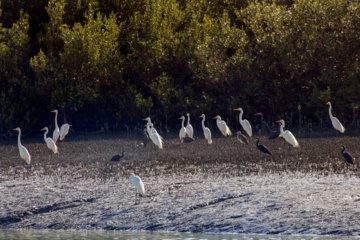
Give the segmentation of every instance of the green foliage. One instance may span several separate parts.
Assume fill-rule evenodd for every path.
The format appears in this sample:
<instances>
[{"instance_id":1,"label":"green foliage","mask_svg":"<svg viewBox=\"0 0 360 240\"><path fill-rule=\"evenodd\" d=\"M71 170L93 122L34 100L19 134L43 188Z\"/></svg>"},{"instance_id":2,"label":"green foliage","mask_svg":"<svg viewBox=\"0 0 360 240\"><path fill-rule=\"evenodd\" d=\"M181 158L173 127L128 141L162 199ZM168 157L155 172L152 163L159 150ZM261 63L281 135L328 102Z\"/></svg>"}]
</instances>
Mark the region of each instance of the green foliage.
<instances>
[{"instance_id":1,"label":"green foliage","mask_svg":"<svg viewBox=\"0 0 360 240\"><path fill-rule=\"evenodd\" d=\"M144 116L150 116L168 127L172 123L178 124L177 117L188 112L192 115L204 113L208 115L219 114L233 125L236 119L232 108L242 106L249 114L260 111L273 118L282 117L296 122L299 118L298 106L301 105L301 117L321 122L326 115L325 103L332 100L337 113L344 119L350 119L360 104L357 92L360 86L360 5L359 1L287 0L270 1L236 0L232 1L162 0L105 0L67 0L31 1L1 1L0 38L0 101L2 107L0 113L1 133L16 125L25 125L30 129L53 107L79 118L73 120L78 128L87 129L89 125L97 129L106 125L119 127L139 123Z\"/></svg>"}]
</instances>

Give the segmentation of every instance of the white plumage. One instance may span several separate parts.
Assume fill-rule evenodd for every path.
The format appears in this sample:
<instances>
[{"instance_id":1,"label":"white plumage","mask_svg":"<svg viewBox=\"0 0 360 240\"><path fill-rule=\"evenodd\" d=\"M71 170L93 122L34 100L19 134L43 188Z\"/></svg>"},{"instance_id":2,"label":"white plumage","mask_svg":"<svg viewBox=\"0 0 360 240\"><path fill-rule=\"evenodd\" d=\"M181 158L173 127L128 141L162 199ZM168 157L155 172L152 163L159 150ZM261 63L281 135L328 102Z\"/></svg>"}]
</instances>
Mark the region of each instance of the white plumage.
<instances>
[{"instance_id":1,"label":"white plumage","mask_svg":"<svg viewBox=\"0 0 360 240\"><path fill-rule=\"evenodd\" d=\"M135 175L134 173L130 173L130 175L128 175L130 180L135 186L141 195L145 195L145 190L144 185L140 177Z\"/></svg>"},{"instance_id":2,"label":"white plumage","mask_svg":"<svg viewBox=\"0 0 360 240\"><path fill-rule=\"evenodd\" d=\"M60 140L63 140L68 133L71 125L67 124L63 124L60 129Z\"/></svg>"},{"instance_id":3,"label":"white plumage","mask_svg":"<svg viewBox=\"0 0 360 240\"><path fill-rule=\"evenodd\" d=\"M279 122L281 123L280 130L282 137L290 144L294 147L298 147L300 146L297 141L293 134L288 130L284 131L283 129L285 125L285 124L284 120L280 120L275 122Z\"/></svg>"},{"instance_id":4,"label":"white plumage","mask_svg":"<svg viewBox=\"0 0 360 240\"><path fill-rule=\"evenodd\" d=\"M147 124L146 123L147 130L149 134L149 136L153 143L157 146L158 146L159 149L162 149L163 147L163 142L162 138L153 127L153 124L151 123Z\"/></svg>"},{"instance_id":5,"label":"white plumage","mask_svg":"<svg viewBox=\"0 0 360 240\"><path fill-rule=\"evenodd\" d=\"M221 120L221 118L219 115L215 117L212 119L217 119L216 122L219 129L221 131L224 136L231 136L232 134L232 133L227 125L225 121Z\"/></svg>"},{"instance_id":6,"label":"white plumage","mask_svg":"<svg viewBox=\"0 0 360 240\"><path fill-rule=\"evenodd\" d=\"M185 117L183 116L177 119L182 119L181 128L179 132L179 136L180 140L181 140L186 137L187 131L184 125L185 119Z\"/></svg>"},{"instance_id":7,"label":"white plumage","mask_svg":"<svg viewBox=\"0 0 360 240\"><path fill-rule=\"evenodd\" d=\"M234 109L234 110L240 111L239 118L240 125L241 125L244 130L247 134L247 135L251 137L252 135L252 129L251 125L249 121L245 119L244 120L242 119L243 113L243 109L241 108L236 108L238 109Z\"/></svg>"},{"instance_id":8,"label":"white plumage","mask_svg":"<svg viewBox=\"0 0 360 240\"><path fill-rule=\"evenodd\" d=\"M52 138L47 137L48 131L49 131L47 127L44 127L41 131L45 130L44 137L44 139L48 148L54 152L56 154L58 154L58 149L55 143Z\"/></svg>"},{"instance_id":9,"label":"white plumage","mask_svg":"<svg viewBox=\"0 0 360 240\"><path fill-rule=\"evenodd\" d=\"M185 115L187 116L187 120L186 133L190 138L193 138L193 135L194 131L192 125L190 123L190 114L188 113Z\"/></svg>"},{"instance_id":10,"label":"white plumage","mask_svg":"<svg viewBox=\"0 0 360 240\"><path fill-rule=\"evenodd\" d=\"M58 114L58 110L53 110L50 112L55 112L55 128L53 132L53 136L52 138L55 143L56 143L59 138L60 134L60 132L57 121Z\"/></svg>"},{"instance_id":11,"label":"white plumage","mask_svg":"<svg viewBox=\"0 0 360 240\"><path fill-rule=\"evenodd\" d=\"M205 115L203 114L198 118L202 118L202 123L201 121L203 132L204 132L204 136L205 138L208 142L208 144L212 144L212 140L211 133L210 129L207 126L206 128L204 123L205 121Z\"/></svg>"},{"instance_id":12,"label":"white plumage","mask_svg":"<svg viewBox=\"0 0 360 240\"><path fill-rule=\"evenodd\" d=\"M20 136L21 138L21 129L18 127L12 130L18 131L18 145L19 151L21 158L27 162L27 164L30 164L31 162L31 157L28 151L21 143Z\"/></svg>"},{"instance_id":13,"label":"white plumage","mask_svg":"<svg viewBox=\"0 0 360 240\"><path fill-rule=\"evenodd\" d=\"M346 129L343 126L339 120L335 117L333 117L331 110L332 110L332 106L330 102L327 102L327 105L329 105L329 114L332 124L334 128L342 133L344 133Z\"/></svg>"}]
</instances>

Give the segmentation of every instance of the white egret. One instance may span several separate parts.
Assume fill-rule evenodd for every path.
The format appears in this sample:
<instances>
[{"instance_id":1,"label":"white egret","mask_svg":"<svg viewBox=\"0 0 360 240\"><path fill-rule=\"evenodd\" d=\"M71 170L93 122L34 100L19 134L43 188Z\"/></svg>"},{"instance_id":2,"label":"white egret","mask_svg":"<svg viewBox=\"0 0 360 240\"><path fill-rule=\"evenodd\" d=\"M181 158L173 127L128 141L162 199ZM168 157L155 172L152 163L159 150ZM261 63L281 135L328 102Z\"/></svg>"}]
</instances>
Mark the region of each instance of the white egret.
<instances>
[{"instance_id":1,"label":"white egret","mask_svg":"<svg viewBox=\"0 0 360 240\"><path fill-rule=\"evenodd\" d=\"M40 130L40 131L44 131L45 129L44 138L44 139L48 148L54 152L56 154L58 154L58 149L55 143L52 138L47 137L48 131L49 131L47 127L45 127Z\"/></svg>"},{"instance_id":2,"label":"white egret","mask_svg":"<svg viewBox=\"0 0 360 240\"><path fill-rule=\"evenodd\" d=\"M184 139L187 133L185 126L184 127L185 117L183 116L177 119L182 119L181 128L179 132L179 137L182 142L183 137Z\"/></svg>"},{"instance_id":3,"label":"white egret","mask_svg":"<svg viewBox=\"0 0 360 240\"><path fill-rule=\"evenodd\" d=\"M150 117L148 117L141 120L146 120L147 122L147 124L152 124L152 127L151 128L147 128L147 131L150 137L150 132L148 131L152 131L153 133L157 133L156 129L154 128L152 123Z\"/></svg>"},{"instance_id":4,"label":"white egret","mask_svg":"<svg viewBox=\"0 0 360 240\"><path fill-rule=\"evenodd\" d=\"M217 119L216 122L219 129L225 137L226 136L231 136L232 134L232 133L227 125L225 121L221 120L221 118L218 114L215 118L214 116L213 119Z\"/></svg>"},{"instance_id":5,"label":"white egret","mask_svg":"<svg viewBox=\"0 0 360 240\"><path fill-rule=\"evenodd\" d=\"M332 110L332 106L330 102L327 102L327 105L329 105L329 114L332 124L334 128L342 133L344 133L346 129L343 126L339 120L335 117L333 117L331 110Z\"/></svg>"},{"instance_id":6,"label":"white egret","mask_svg":"<svg viewBox=\"0 0 360 240\"><path fill-rule=\"evenodd\" d=\"M290 144L294 147L298 147L300 146L297 141L293 134L288 130L284 131L285 121L283 120L279 120L275 122L279 122L281 123L280 130L281 136Z\"/></svg>"},{"instance_id":7,"label":"white egret","mask_svg":"<svg viewBox=\"0 0 360 240\"><path fill-rule=\"evenodd\" d=\"M21 143L20 136L21 138L21 129L18 127L12 130L18 131L18 145L19 151L21 158L27 162L27 164L30 164L31 162L31 157L28 151Z\"/></svg>"},{"instance_id":8,"label":"white egret","mask_svg":"<svg viewBox=\"0 0 360 240\"><path fill-rule=\"evenodd\" d=\"M185 115L187 116L187 120L186 133L190 138L193 138L193 135L194 131L192 125L190 123L190 114L188 113Z\"/></svg>"},{"instance_id":9,"label":"white egret","mask_svg":"<svg viewBox=\"0 0 360 240\"><path fill-rule=\"evenodd\" d=\"M58 110L53 110L50 112L55 112L55 128L53 132L53 136L52 138L55 143L56 143L59 138L60 134L60 132L57 121L58 114Z\"/></svg>"},{"instance_id":10,"label":"white egret","mask_svg":"<svg viewBox=\"0 0 360 240\"><path fill-rule=\"evenodd\" d=\"M141 195L145 195L145 190L144 185L140 177L135 175L134 173L132 173L124 175L130 178L129 179L135 186L138 191Z\"/></svg>"},{"instance_id":11,"label":"white egret","mask_svg":"<svg viewBox=\"0 0 360 240\"><path fill-rule=\"evenodd\" d=\"M235 109L232 110L236 111L240 111L239 118L240 125L241 125L244 130L248 135L249 136L251 137L252 135L252 128L249 121L245 119L243 120L242 118L243 114L243 110L242 108L239 108Z\"/></svg>"},{"instance_id":12,"label":"white egret","mask_svg":"<svg viewBox=\"0 0 360 240\"><path fill-rule=\"evenodd\" d=\"M63 140L68 133L71 125L69 124L63 124L60 129L60 140Z\"/></svg>"},{"instance_id":13,"label":"white egret","mask_svg":"<svg viewBox=\"0 0 360 240\"><path fill-rule=\"evenodd\" d=\"M202 123L201 121L203 132L204 132L204 136L205 138L208 142L208 144L212 144L212 138L210 129L207 126L206 128L204 123L205 121L205 115L203 114L198 118L202 118Z\"/></svg>"},{"instance_id":14,"label":"white egret","mask_svg":"<svg viewBox=\"0 0 360 240\"><path fill-rule=\"evenodd\" d=\"M162 137L158 134L156 130L155 129L155 133L151 128L150 130L150 127L153 128L153 124L151 123L145 125L147 128L148 133L150 132L149 136L153 143L157 146L158 146L159 149L162 149L163 147L163 142Z\"/></svg>"}]
</instances>

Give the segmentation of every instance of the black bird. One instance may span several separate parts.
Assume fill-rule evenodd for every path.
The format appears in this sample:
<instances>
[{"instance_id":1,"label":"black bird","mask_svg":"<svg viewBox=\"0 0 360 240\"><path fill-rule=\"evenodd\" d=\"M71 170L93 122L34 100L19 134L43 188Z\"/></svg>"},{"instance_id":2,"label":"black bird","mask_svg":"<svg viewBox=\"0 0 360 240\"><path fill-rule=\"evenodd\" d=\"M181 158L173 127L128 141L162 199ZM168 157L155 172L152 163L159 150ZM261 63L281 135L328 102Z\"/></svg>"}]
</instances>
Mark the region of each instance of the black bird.
<instances>
[{"instance_id":1,"label":"black bird","mask_svg":"<svg viewBox=\"0 0 360 240\"><path fill-rule=\"evenodd\" d=\"M342 148L341 153L345 160L350 164L354 164L353 157L349 154L351 153L345 152L345 149L347 149L343 146L339 147Z\"/></svg>"},{"instance_id":2,"label":"black bird","mask_svg":"<svg viewBox=\"0 0 360 240\"><path fill-rule=\"evenodd\" d=\"M142 141L144 145L145 148L150 140L150 138L146 129L145 127L143 131L143 136Z\"/></svg>"},{"instance_id":3,"label":"black bird","mask_svg":"<svg viewBox=\"0 0 360 240\"><path fill-rule=\"evenodd\" d=\"M262 128L266 135L269 135L271 132L271 130L269 126L263 119L263 114L264 113L260 112L253 115L257 116L261 116L261 120Z\"/></svg>"},{"instance_id":4,"label":"black bird","mask_svg":"<svg viewBox=\"0 0 360 240\"><path fill-rule=\"evenodd\" d=\"M280 130L280 128L281 124L278 124L278 130L277 130L273 132L269 135L269 140L275 139L279 137L281 133Z\"/></svg>"},{"instance_id":5,"label":"black bird","mask_svg":"<svg viewBox=\"0 0 360 240\"><path fill-rule=\"evenodd\" d=\"M124 157L124 152L126 151L122 151L122 155L116 155L112 157L110 161L118 161L122 158Z\"/></svg>"},{"instance_id":6,"label":"black bird","mask_svg":"<svg viewBox=\"0 0 360 240\"><path fill-rule=\"evenodd\" d=\"M269 152L268 148L263 145L260 144L259 146L259 140L260 139L256 138L256 145L259 150L265 154L272 155L270 151Z\"/></svg>"},{"instance_id":7,"label":"black bird","mask_svg":"<svg viewBox=\"0 0 360 240\"><path fill-rule=\"evenodd\" d=\"M189 143L195 141L195 139L191 137L189 137L186 133L186 136L184 138L183 137L181 141L187 143Z\"/></svg>"},{"instance_id":8,"label":"black bird","mask_svg":"<svg viewBox=\"0 0 360 240\"><path fill-rule=\"evenodd\" d=\"M239 130L237 133L237 138L240 142L244 144L248 144L249 143L248 140L245 135L243 135Z\"/></svg>"}]
</instances>

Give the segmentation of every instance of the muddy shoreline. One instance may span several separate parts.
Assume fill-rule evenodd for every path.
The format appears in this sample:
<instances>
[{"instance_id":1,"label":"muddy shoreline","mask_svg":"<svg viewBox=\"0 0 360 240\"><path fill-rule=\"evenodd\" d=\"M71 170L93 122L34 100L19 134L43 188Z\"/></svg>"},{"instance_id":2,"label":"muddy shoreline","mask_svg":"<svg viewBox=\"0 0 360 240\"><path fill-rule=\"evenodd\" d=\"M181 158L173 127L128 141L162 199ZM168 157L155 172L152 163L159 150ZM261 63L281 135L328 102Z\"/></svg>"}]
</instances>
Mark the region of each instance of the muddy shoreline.
<instances>
[{"instance_id":1,"label":"muddy shoreline","mask_svg":"<svg viewBox=\"0 0 360 240\"><path fill-rule=\"evenodd\" d=\"M66 229L89 230L136 230L159 231L273 234L303 234L360 236L360 177L357 160L354 166L347 166L334 146L347 144L356 160L358 155L354 148L359 144L359 137L299 139L301 148L288 150L282 141L272 142L260 139L273 153L275 159L265 158L256 150L253 141L247 146L239 144L234 137L214 139L214 144L210 147L199 138L194 144L180 144L177 139L167 140L163 151L158 151L151 146L143 147L140 139L112 138L85 140L74 139L59 144L59 155L51 156L43 143L29 143L27 146L33 157L33 162L29 167L17 158L17 145L9 144L0 146L2 164L0 170L0 229ZM133 171L143 179L147 193L145 197L136 200L134 186L123 174ZM125 158L116 164L108 162L112 155L126 149ZM332 144L330 148L323 145L326 141Z\"/></svg>"}]
</instances>

